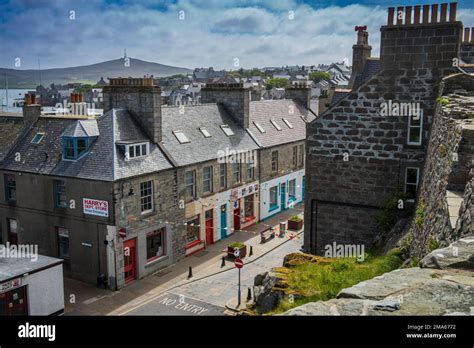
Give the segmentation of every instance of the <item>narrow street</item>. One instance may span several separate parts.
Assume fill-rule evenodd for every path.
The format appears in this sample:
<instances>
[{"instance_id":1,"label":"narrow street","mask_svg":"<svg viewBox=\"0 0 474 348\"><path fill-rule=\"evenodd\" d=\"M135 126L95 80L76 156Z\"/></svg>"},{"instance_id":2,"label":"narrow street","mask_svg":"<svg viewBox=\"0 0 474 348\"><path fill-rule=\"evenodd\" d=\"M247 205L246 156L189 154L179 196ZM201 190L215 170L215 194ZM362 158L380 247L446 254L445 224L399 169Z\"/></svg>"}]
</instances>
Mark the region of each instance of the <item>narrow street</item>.
<instances>
[{"instance_id":1,"label":"narrow street","mask_svg":"<svg viewBox=\"0 0 474 348\"><path fill-rule=\"evenodd\" d=\"M117 291L107 290L69 278L65 278L66 315L213 315L222 314L228 301L237 296L237 272L232 261L228 260L222 267L222 258L229 243L237 241L245 243L249 250L248 254L243 260L245 264L241 271L242 293L243 300L247 297L247 288L252 286L254 277L258 274L269 271L271 268L281 266L285 255L300 250L303 242L303 232L287 232L283 238L278 236L260 244L260 232L272 226L279 235L279 223L295 215L302 215L304 207L302 204L277 214L245 230L236 232L225 240L211 245L204 250L188 257L172 266L161 270L147 277L139 279ZM192 267L193 277L188 279L189 267ZM249 255L251 247L254 254Z\"/></svg>"},{"instance_id":2,"label":"narrow street","mask_svg":"<svg viewBox=\"0 0 474 348\"><path fill-rule=\"evenodd\" d=\"M205 278L179 286L173 289L155 299L141 304L135 308L123 314L130 315L215 315L222 314L228 301L237 296L238 290L238 270L233 267L224 272L209 276ZM257 274L268 272L271 268L281 266L283 261L284 256L290 253L299 251L303 244L302 233L295 238L281 245L271 252L247 264L241 269L241 294L243 302L246 298L247 294L247 288L253 286L254 278ZM207 310L202 313L195 307L196 312L185 312L182 308L186 308L185 303L195 303ZM165 300L166 298L173 300L169 305ZM175 304L179 304L179 299L181 299L181 304L176 308ZM216 308L220 308L220 313L216 313Z\"/></svg>"}]
</instances>

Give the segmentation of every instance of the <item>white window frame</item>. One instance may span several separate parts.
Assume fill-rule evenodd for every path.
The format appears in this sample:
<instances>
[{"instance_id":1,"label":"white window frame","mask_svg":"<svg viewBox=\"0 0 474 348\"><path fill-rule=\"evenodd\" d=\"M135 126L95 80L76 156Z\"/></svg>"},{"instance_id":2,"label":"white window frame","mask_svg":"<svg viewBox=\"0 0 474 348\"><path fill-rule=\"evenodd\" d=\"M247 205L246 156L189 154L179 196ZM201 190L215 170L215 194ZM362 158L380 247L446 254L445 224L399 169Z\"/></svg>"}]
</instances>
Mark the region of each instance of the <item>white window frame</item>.
<instances>
[{"instance_id":1,"label":"white window frame","mask_svg":"<svg viewBox=\"0 0 474 348\"><path fill-rule=\"evenodd\" d=\"M125 153L128 154L128 159L132 159L144 157L149 155L150 149L149 142L143 142L141 143L127 144L125 147ZM146 154L143 154L141 149L143 145L146 145ZM140 155L138 156L136 155L137 151L136 152L137 147L140 148ZM133 157L129 149L133 147L134 148L133 155Z\"/></svg>"},{"instance_id":2,"label":"white window frame","mask_svg":"<svg viewBox=\"0 0 474 348\"><path fill-rule=\"evenodd\" d=\"M405 173L404 192L406 193L407 192L406 187L407 189L407 185L416 185L415 198L411 198L406 200L409 202L414 202L416 197L416 195L418 192L419 185L420 169L417 167L406 167L405 172ZM407 183L408 170L410 169L415 169L417 173L416 182L416 184L411 183Z\"/></svg>"},{"instance_id":3,"label":"white window frame","mask_svg":"<svg viewBox=\"0 0 474 348\"><path fill-rule=\"evenodd\" d=\"M422 144L423 132L423 116L422 114L418 116L420 120L420 125L418 126L412 126L411 124L411 120L413 116L408 116L408 125L407 140L407 144L410 145L420 145ZM417 142L410 141L410 131L412 128L415 129L419 129L420 136L419 137L419 141Z\"/></svg>"},{"instance_id":4,"label":"white window frame","mask_svg":"<svg viewBox=\"0 0 474 348\"><path fill-rule=\"evenodd\" d=\"M287 125L289 129L293 129L294 128L292 124L287 120L289 119L283 118L282 117L283 122Z\"/></svg>"},{"instance_id":5,"label":"white window frame","mask_svg":"<svg viewBox=\"0 0 474 348\"><path fill-rule=\"evenodd\" d=\"M254 121L253 122L255 126L260 132L261 133L266 133L266 132L260 124Z\"/></svg>"},{"instance_id":6,"label":"white window frame","mask_svg":"<svg viewBox=\"0 0 474 348\"><path fill-rule=\"evenodd\" d=\"M225 124L220 126L223 131L227 136L231 136L235 135L235 134L232 129L231 129L229 125Z\"/></svg>"},{"instance_id":7,"label":"white window frame","mask_svg":"<svg viewBox=\"0 0 474 348\"><path fill-rule=\"evenodd\" d=\"M149 180L140 183L140 210L142 215L145 214L152 212L154 208L154 189L153 180ZM147 183L151 183L150 188L151 186L151 192L149 195L143 196L142 195L142 190L141 185L144 184L149 184ZM151 209L143 210L142 209L144 204L143 203L143 199L148 198L146 197L150 197L151 199Z\"/></svg>"},{"instance_id":8,"label":"white window frame","mask_svg":"<svg viewBox=\"0 0 474 348\"><path fill-rule=\"evenodd\" d=\"M190 170L185 172L185 194L187 198L193 198L193 200L197 193L196 188L196 170ZM187 181L187 175L188 173L192 173L192 184L188 184ZM188 194L188 187L192 187L192 191L190 197Z\"/></svg>"},{"instance_id":9,"label":"white window frame","mask_svg":"<svg viewBox=\"0 0 474 348\"><path fill-rule=\"evenodd\" d=\"M280 125L275 121L277 120L271 119L270 121L272 124L277 130L278 131L282 131L282 129Z\"/></svg>"},{"instance_id":10,"label":"white window frame","mask_svg":"<svg viewBox=\"0 0 474 348\"><path fill-rule=\"evenodd\" d=\"M207 138L211 137L211 135L207 129L206 127L199 127L200 132L202 133L205 138Z\"/></svg>"},{"instance_id":11,"label":"white window frame","mask_svg":"<svg viewBox=\"0 0 474 348\"><path fill-rule=\"evenodd\" d=\"M174 130L176 131L172 131L174 135L180 144L190 143L190 142L189 138L185 135L184 131L180 130Z\"/></svg>"},{"instance_id":12,"label":"white window frame","mask_svg":"<svg viewBox=\"0 0 474 348\"><path fill-rule=\"evenodd\" d=\"M203 193L209 193L213 192L213 166L207 166L203 168ZM206 170L207 168L209 171L209 178L206 178L205 174ZM205 187L207 182L209 182L209 190Z\"/></svg>"}]
</instances>

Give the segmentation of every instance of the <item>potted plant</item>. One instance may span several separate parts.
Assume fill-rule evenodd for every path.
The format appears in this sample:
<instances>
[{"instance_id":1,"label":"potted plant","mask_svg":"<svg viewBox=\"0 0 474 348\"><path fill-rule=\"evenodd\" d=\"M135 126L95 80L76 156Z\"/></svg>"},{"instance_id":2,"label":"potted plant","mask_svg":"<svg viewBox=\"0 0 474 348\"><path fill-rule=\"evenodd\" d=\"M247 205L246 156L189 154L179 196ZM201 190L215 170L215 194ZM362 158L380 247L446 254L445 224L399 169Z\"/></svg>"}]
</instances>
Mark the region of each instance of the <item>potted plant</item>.
<instances>
[{"instance_id":1,"label":"potted plant","mask_svg":"<svg viewBox=\"0 0 474 348\"><path fill-rule=\"evenodd\" d=\"M234 242L228 245L228 255L233 258L236 258L236 250L240 251L239 252L238 257L241 258L245 257L247 253L247 247L244 243L240 242Z\"/></svg>"},{"instance_id":2,"label":"potted plant","mask_svg":"<svg viewBox=\"0 0 474 348\"><path fill-rule=\"evenodd\" d=\"M297 215L295 215L288 220L288 228L289 230L298 231L302 229L303 225L303 219Z\"/></svg>"}]
</instances>

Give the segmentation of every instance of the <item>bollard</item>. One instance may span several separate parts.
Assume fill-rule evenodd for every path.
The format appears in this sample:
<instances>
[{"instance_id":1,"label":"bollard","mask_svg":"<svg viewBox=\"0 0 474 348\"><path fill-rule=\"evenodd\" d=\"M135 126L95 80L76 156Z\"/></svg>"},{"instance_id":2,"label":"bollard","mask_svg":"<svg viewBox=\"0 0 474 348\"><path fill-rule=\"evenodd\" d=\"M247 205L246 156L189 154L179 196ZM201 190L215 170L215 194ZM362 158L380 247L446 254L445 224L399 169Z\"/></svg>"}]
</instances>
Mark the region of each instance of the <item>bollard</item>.
<instances>
[{"instance_id":1,"label":"bollard","mask_svg":"<svg viewBox=\"0 0 474 348\"><path fill-rule=\"evenodd\" d=\"M188 279L193 277L192 271L192 267L190 265L189 268Z\"/></svg>"},{"instance_id":2,"label":"bollard","mask_svg":"<svg viewBox=\"0 0 474 348\"><path fill-rule=\"evenodd\" d=\"M223 255L222 260L221 267L225 267L225 258Z\"/></svg>"},{"instance_id":3,"label":"bollard","mask_svg":"<svg viewBox=\"0 0 474 348\"><path fill-rule=\"evenodd\" d=\"M247 302L251 301L252 299L251 289L249 286L248 291L247 298Z\"/></svg>"},{"instance_id":4,"label":"bollard","mask_svg":"<svg viewBox=\"0 0 474 348\"><path fill-rule=\"evenodd\" d=\"M250 246L249 257L253 255L253 246Z\"/></svg>"}]
</instances>

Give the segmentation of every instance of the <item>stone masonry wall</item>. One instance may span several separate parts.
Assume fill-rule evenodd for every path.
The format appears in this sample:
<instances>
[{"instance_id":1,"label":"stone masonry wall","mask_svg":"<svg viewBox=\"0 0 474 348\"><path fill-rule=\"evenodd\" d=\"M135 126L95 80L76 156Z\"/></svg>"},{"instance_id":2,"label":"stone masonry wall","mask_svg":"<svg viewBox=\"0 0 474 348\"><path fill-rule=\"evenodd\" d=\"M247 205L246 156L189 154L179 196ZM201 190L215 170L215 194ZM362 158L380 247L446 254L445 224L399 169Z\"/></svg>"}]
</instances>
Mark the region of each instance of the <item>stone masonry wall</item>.
<instances>
[{"instance_id":1,"label":"stone masonry wall","mask_svg":"<svg viewBox=\"0 0 474 348\"><path fill-rule=\"evenodd\" d=\"M168 250L167 254L172 256L167 262L163 263L163 267L177 262L185 257L186 235L186 231L183 221L185 220L184 211L184 207L180 209L179 200L180 200L177 189L177 178L175 170L169 170L142 176L129 179L116 183L114 193L116 203L115 207L116 219L116 226L119 228L125 228L127 233L127 239L141 236L143 238L142 234L150 228L159 229L166 226L167 232L167 238L172 238L171 242L172 250ZM140 183L144 182L153 180L154 194L154 211L144 215L141 213L140 196ZM123 266L123 239L117 238L116 254L117 256L117 284L120 286L123 282L123 273L121 269ZM128 196L129 188L133 188L135 195ZM137 244L137 253L143 253L147 250L138 250ZM156 265L155 268L160 268L160 265Z\"/></svg>"},{"instance_id":2,"label":"stone masonry wall","mask_svg":"<svg viewBox=\"0 0 474 348\"><path fill-rule=\"evenodd\" d=\"M463 74L458 74L444 79L441 93L431 136L419 197L417 212L423 216L422 222L413 221L409 231L413 236L413 242L411 246L411 256L418 260L430 251L430 240L435 241L441 246L446 246L465 235L473 232L472 218L474 214L474 207L472 201L472 190L474 186L473 170L474 138L474 114L472 110L474 103L474 78ZM456 225L452 225L450 217L458 216ZM448 199L448 195L454 197L453 193L460 198ZM458 201L460 205L451 203Z\"/></svg>"},{"instance_id":3,"label":"stone masonry wall","mask_svg":"<svg viewBox=\"0 0 474 348\"><path fill-rule=\"evenodd\" d=\"M303 140L296 142L276 146L269 148L264 148L260 150L259 159L260 176L259 179L261 183L265 182L277 177L285 175L291 172L300 170L304 168L304 154L303 157L303 164L300 160L300 146L303 145L303 154L305 143ZM278 151L278 171L272 171L272 151ZM297 161L295 166L293 160L293 149L295 145L297 148Z\"/></svg>"},{"instance_id":4,"label":"stone masonry wall","mask_svg":"<svg viewBox=\"0 0 474 348\"><path fill-rule=\"evenodd\" d=\"M311 217L310 223L305 223L305 250L315 253L334 241L339 242L358 241L370 246L378 232L374 222L367 223L367 217L374 217L377 209L390 193L404 188L406 167L415 167L422 171L431 126L433 119L439 81L441 77L453 71L452 58L458 56L462 23L452 21L443 23L431 23L415 25L390 24L381 28L381 71L336 104L317 119L307 126L307 142L305 216ZM397 103L418 103L422 111L423 129L421 145L407 145L408 116L381 116L381 105L390 101ZM321 205L332 204L333 217L322 217L317 213ZM349 213L355 209L365 211L360 216ZM330 219L334 224L325 226L323 219ZM355 219L350 224L344 223L349 219Z\"/></svg>"}]
</instances>

